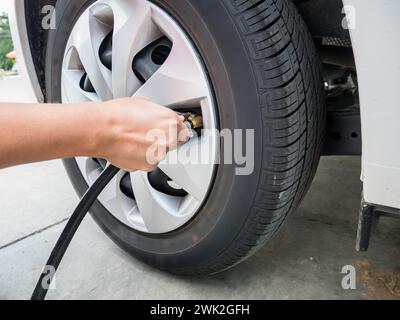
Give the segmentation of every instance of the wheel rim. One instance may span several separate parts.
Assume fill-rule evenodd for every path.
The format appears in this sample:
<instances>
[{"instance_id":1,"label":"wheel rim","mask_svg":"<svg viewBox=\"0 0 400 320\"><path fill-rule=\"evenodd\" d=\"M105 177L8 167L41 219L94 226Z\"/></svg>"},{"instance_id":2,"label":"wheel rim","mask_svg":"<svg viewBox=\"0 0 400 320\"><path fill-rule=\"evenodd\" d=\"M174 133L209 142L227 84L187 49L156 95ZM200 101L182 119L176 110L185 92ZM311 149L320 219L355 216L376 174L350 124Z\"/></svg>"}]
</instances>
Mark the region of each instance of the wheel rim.
<instances>
[{"instance_id":1,"label":"wheel rim","mask_svg":"<svg viewBox=\"0 0 400 320\"><path fill-rule=\"evenodd\" d=\"M211 187L218 157L219 143L217 132L216 110L210 85L200 57L193 45L179 25L164 10L145 0L104 0L96 2L86 10L78 20L72 31L65 50L62 73L62 103L77 103L85 101L101 101L130 96L146 96L158 103L181 111L189 109L202 115L207 132L183 146L177 151L170 152L166 160L159 165L158 174L167 177L168 188L178 192L166 193L154 186L152 179L155 175L139 172L129 174L122 172L113 180L99 198L100 202L110 213L127 226L142 232L155 234L171 232L181 227L194 217L204 202ZM101 174L105 165L102 160L96 159L78 158L77 162L82 173L89 185ZM151 59L156 67L147 79L138 70L150 69L141 67L145 59L140 57L151 49ZM169 50L167 43L171 43Z\"/></svg>"}]
</instances>

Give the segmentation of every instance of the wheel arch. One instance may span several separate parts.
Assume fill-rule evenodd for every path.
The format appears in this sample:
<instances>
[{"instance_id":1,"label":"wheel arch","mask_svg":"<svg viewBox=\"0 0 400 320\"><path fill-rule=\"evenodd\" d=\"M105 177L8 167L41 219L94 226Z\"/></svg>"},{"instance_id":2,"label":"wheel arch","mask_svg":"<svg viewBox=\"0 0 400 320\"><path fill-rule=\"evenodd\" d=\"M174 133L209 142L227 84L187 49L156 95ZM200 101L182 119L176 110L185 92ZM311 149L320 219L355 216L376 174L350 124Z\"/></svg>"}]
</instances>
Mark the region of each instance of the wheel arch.
<instances>
[{"instance_id":1,"label":"wheel arch","mask_svg":"<svg viewBox=\"0 0 400 320\"><path fill-rule=\"evenodd\" d=\"M16 1L16 17L25 17L24 22L26 30L27 43L25 45L24 51L28 52L32 61L34 70L29 70L31 82L35 83L36 80L40 87L35 89L38 100L46 101L45 76L45 58L47 43L48 31L42 28L42 22L43 17L42 8L48 5L55 7L58 0L39 0L35 1L26 0L22 1ZM20 31L20 38L21 36L21 29Z\"/></svg>"}]
</instances>

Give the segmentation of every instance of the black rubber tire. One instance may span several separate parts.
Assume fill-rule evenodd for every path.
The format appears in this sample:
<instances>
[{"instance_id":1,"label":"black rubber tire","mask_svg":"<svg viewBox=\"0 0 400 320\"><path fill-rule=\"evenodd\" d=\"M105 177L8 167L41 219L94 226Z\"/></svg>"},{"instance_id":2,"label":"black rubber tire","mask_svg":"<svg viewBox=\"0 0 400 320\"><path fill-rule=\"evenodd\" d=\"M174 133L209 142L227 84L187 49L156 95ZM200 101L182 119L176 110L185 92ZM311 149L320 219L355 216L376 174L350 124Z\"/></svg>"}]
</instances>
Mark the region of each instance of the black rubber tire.
<instances>
[{"instance_id":1,"label":"black rubber tire","mask_svg":"<svg viewBox=\"0 0 400 320\"><path fill-rule=\"evenodd\" d=\"M96 203L92 211L92 216L101 227L116 243L136 257L158 268L180 274L206 274L215 273L231 267L248 257L269 240L278 230L289 214L295 210L303 198L313 178L319 161L325 129L325 101L319 60L312 40L306 26L293 3L287 0L153 0L179 22L195 45L203 59L215 92L215 98L218 106L220 127L234 129L255 129L256 157L253 175L237 177L234 165L222 165L217 168L214 184L206 202L194 219L178 230L164 235L150 235L136 232L116 220L100 203ZM80 1L59 0L57 11L58 28L49 34L46 63L47 99L59 103L61 95L61 65L66 43L74 23L83 11L94 0ZM77 191L81 196L87 188L85 181L79 170L75 160L65 160L65 166Z\"/></svg>"}]
</instances>

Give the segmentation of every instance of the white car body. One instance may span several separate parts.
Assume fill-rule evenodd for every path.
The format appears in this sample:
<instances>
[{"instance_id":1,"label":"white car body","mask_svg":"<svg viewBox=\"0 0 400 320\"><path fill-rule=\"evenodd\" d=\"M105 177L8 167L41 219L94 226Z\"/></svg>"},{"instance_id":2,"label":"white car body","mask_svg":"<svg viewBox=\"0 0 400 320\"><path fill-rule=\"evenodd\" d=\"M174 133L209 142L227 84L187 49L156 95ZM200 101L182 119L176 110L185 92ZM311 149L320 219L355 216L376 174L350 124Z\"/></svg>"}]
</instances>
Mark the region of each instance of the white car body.
<instances>
[{"instance_id":1,"label":"white car body","mask_svg":"<svg viewBox=\"0 0 400 320\"><path fill-rule=\"evenodd\" d=\"M397 148L400 136L400 101L398 95L400 80L400 16L400 0L344 0L344 4L354 8L355 26L350 31L356 63L359 86L363 145L362 164L362 179L364 187L364 199L368 203L393 208L400 208L400 149Z\"/></svg>"}]
</instances>

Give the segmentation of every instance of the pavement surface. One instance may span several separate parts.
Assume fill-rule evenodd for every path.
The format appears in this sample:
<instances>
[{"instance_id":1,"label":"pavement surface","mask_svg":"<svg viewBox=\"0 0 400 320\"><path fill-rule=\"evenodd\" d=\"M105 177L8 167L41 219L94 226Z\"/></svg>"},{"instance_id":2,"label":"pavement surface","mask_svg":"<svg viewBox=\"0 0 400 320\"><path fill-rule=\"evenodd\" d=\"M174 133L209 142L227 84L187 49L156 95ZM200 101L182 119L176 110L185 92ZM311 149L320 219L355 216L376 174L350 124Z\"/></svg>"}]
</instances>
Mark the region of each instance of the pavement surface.
<instances>
[{"instance_id":1,"label":"pavement surface","mask_svg":"<svg viewBox=\"0 0 400 320\"><path fill-rule=\"evenodd\" d=\"M309 193L302 205L286 224L278 236L247 261L232 269L221 274L209 277L179 278L154 269L127 255L101 232L90 217L84 221L63 262L56 279L56 290L50 292L49 299L400 299L400 220L383 217L373 236L370 252L361 254L354 251L361 186L360 180L360 157L350 158L327 158L322 160L317 176ZM10 168L0 172L0 299L29 299L37 277L68 217L78 200L59 161ZM355 266L357 278L355 290L343 290L342 283L344 266Z\"/></svg>"}]
</instances>

